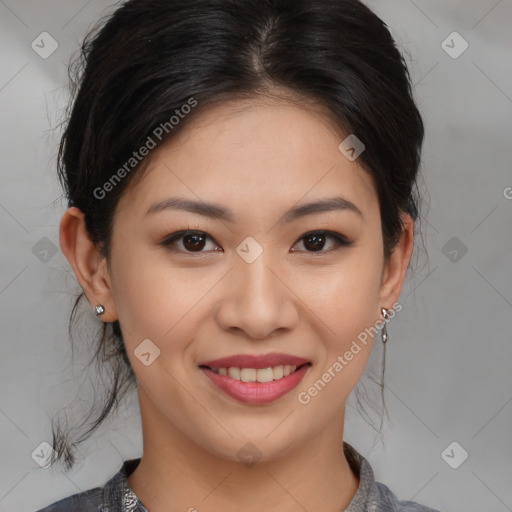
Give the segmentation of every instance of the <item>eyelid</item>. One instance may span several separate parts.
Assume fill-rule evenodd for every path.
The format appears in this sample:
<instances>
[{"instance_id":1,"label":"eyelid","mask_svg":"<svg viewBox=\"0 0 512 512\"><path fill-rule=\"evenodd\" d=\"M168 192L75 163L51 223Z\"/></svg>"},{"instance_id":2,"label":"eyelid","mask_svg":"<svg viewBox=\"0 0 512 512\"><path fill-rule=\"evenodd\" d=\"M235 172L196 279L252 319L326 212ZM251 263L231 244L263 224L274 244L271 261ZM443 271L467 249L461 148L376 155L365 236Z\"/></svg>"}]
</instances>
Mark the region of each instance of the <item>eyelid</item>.
<instances>
[{"instance_id":1,"label":"eyelid","mask_svg":"<svg viewBox=\"0 0 512 512\"><path fill-rule=\"evenodd\" d=\"M336 245L332 248L327 250L313 251L291 251L294 252L298 252L313 256L314 258L316 255L329 254L335 252L345 247L347 247L353 244L353 241L350 240L345 236L340 233L331 230L325 229L318 229L314 230L311 230L301 235L293 245L294 246L305 238L311 235L320 234L326 235L325 237L334 239Z\"/></svg>"},{"instance_id":2,"label":"eyelid","mask_svg":"<svg viewBox=\"0 0 512 512\"><path fill-rule=\"evenodd\" d=\"M292 247L307 237L316 234L322 234L335 240L335 247L327 250L313 251L291 251L314 255L318 254L319 255L333 252L345 247L352 245L354 243L342 234L331 230L323 229L318 229L314 230L310 230L302 234L294 243ZM167 236L158 244L171 251L176 253L192 255L199 255L211 252L209 251L185 251L180 249L176 249L172 247L174 243L182 238L186 235L191 235L196 234L208 238L220 247L220 244L210 235L203 231L195 229L187 229L183 230L177 231Z\"/></svg>"}]
</instances>

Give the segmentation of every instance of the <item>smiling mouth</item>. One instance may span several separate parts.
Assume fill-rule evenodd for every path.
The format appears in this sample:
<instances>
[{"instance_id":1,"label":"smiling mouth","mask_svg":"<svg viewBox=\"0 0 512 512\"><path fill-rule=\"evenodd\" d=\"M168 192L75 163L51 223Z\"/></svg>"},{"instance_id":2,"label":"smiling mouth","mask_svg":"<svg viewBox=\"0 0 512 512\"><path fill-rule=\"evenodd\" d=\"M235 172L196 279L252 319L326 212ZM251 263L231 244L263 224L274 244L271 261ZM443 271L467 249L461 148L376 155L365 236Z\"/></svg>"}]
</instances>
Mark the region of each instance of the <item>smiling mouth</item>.
<instances>
[{"instance_id":1,"label":"smiling mouth","mask_svg":"<svg viewBox=\"0 0 512 512\"><path fill-rule=\"evenodd\" d=\"M204 365L200 365L199 367L210 371L216 374L222 375L243 382L249 382L264 383L282 379L296 372L300 369L306 366L313 366L309 361L299 366L293 365L281 365L264 368L241 368L237 367L221 368L214 368Z\"/></svg>"}]
</instances>

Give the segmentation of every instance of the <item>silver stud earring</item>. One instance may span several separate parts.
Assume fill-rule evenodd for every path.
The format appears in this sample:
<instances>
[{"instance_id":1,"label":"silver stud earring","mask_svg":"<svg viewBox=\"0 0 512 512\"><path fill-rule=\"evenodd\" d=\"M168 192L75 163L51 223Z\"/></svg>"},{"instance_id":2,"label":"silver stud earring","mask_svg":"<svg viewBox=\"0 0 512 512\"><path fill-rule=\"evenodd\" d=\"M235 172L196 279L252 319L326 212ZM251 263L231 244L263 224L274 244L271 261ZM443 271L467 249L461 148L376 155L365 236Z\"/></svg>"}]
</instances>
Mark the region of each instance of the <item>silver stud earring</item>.
<instances>
[{"instance_id":1,"label":"silver stud earring","mask_svg":"<svg viewBox=\"0 0 512 512\"><path fill-rule=\"evenodd\" d=\"M381 338L383 345L384 343L385 345L389 338L387 331L386 323L384 321L381 331ZM381 308L381 312L384 318L384 320L387 320L390 316L387 309L385 308Z\"/></svg>"},{"instance_id":2,"label":"silver stud earring","mask_svg":"<svg viewBox=\"0 0 512 512\"><path fill-rule=\"evenodd\" d=\"M94 308L96 315L98 316L104 313L105 312L105 308L101 305L97 304Z\"/></svg>"}]
</instances>

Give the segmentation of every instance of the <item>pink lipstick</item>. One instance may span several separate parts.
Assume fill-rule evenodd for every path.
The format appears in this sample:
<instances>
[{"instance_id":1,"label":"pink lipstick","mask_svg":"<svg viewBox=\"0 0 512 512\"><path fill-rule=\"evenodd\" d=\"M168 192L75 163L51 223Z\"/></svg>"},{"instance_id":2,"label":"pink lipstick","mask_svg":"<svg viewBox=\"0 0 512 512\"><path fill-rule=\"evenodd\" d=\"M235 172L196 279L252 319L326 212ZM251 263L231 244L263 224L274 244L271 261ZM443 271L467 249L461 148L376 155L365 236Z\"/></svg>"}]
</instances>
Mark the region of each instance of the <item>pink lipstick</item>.
<instances>
[{"instance_id":1,"label":"pink lipstick","mask_svg":"<svg viewBox=\"0 0 512 512\"><path fill-rule=\"evenodd\" d=\"M254 355L236 355L203 362L199 365L201 370L208 378L212 384L233 398L241 402L255 404L264 404L272 402L283 396L293 389L298 385L312 365L307 359L281 353L272 353L260 356ZM243 380L253 380L253 382L247 382Z\"/></svg>"}]
</instances>

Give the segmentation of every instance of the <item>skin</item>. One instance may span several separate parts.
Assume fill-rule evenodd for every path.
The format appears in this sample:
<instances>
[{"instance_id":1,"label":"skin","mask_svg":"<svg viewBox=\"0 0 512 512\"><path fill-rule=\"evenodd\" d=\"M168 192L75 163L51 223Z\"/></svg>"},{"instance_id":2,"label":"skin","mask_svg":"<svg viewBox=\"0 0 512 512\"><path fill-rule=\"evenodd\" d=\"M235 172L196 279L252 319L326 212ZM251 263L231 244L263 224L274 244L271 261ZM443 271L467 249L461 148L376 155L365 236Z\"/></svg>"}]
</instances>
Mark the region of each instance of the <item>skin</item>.
<instances>
[{"instance_id":1,"label":"skin","mask_svg":"<svg viewBox=\"0 0 512 512\"><path fill-rule=\"evenodd\" d=\"M81 211L72 207L63 214L60 227L60 244L92 306L104 304L103 322L120 320L127 351L137 378L143 433L143 459L127 481L150 512L195 510L205 511L340 511L354 498L359 482L343 454L342 443L346 399L363 372L373 344L373 338L307 405L299 403L297 394L310 388L347 349L360 333L382 319L380 307L391 308L398 300L413 247L413 220L403 213L405 228L389 262L384 262L380 215L376 188L357 160L349 161L337 148L345 135L319 114L279 99L228 102L200 115L175 138L154 151L144 177L123 196L115 212L110 269L88 237ZM283 352L308 358L313 364L297 388L267 405L249 405L235 400L214 387L198 367L200 362L235 354L261 354ZM233 211L236 221L231 223L180 211L165 211L145 216L149 205L172 196L217 203ZM363 218L346 209L309 215L288 224L277 223L286 210L296 205L339 194L360 208ZM187 228L208 234L194 253L193 240L178 239L174 252L158 244L167 236ZM336 247L335 239L327 238L317 251L305 232L328 230L344 235L353 245ZM263 248L263 253L250 264L239 256L235 248L249 235ZM133 353L142 340L149 339L160 349L160 355L147 367ZM248 441L256 446L262 456L254 466L243 464L236 454Z\"/></svg>"}]
</instances>

